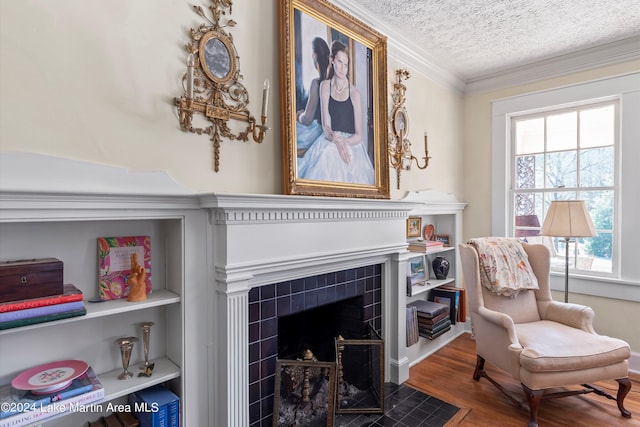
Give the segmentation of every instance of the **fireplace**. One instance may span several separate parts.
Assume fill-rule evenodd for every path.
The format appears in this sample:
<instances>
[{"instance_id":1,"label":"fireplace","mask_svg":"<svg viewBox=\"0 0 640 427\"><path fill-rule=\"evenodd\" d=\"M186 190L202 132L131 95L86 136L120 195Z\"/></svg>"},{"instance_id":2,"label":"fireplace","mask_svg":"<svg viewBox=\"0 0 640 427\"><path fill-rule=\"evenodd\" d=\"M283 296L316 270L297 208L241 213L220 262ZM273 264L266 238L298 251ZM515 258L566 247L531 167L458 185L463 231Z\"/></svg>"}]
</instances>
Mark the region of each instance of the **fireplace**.
<instances>
[{"instance_id":1,"label":"fireplace","mask_svg":"<svg viewBox=\"0 0 640 427\"><path fill-rule=\"evenodd\" d=\"M399 310L403 288L397 285L406 281L406 217L415 204L401 201L295 196L215 194L201 197L201 205L210 208L209 250L213 259L214 286L212 290L212 324L210 377L212 406L209 413L214 425L239 426L269 425L273 414L276 364L278 359L278 318L287 316L335 302L361 297L363 317L384 340L383 368L386 381L399 384L408 379L409 361L406 354L404 310Z\"/></svg>"},{"instance_id":2,"label":"fireplace","mask_svg":"<svg viewBox=\"0 0 640 427\"><path fill-rule=\"evenodd\" d=\"M381 265L372 265L252 288L249 293L249 426L268 425L273 416L276 364L277 358L288 359L302 358L302 352L309 346L319 361L335 362L335 345L333 340L337 334L342 334L351 339L365 338L369 331L365 328L369 324L380 335L382 326L382 314ZM308 333L315 329L318 333Z\"/></svg>"}]
</instances>

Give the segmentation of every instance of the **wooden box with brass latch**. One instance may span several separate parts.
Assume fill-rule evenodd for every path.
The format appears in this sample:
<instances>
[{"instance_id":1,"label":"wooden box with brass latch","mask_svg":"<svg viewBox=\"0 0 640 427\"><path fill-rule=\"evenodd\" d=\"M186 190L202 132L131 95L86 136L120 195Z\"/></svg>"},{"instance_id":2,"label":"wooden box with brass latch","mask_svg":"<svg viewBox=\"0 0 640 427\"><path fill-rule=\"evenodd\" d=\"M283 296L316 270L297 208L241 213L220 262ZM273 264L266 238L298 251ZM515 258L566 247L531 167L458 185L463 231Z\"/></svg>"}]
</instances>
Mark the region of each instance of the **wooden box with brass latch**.
<instances>
[{"instance_id":1,"label":"wooden box with brass latch","mask_svg":"<svg viewBox=\"0 0 640 427\"><path fill-rule=\"evenodd\" d=\"M39 259L25 259L0 263L0 303L16 301L27 299L58 295L63 293L63 262L55 258L43 258Z\"/></svg>"}]
</instances>

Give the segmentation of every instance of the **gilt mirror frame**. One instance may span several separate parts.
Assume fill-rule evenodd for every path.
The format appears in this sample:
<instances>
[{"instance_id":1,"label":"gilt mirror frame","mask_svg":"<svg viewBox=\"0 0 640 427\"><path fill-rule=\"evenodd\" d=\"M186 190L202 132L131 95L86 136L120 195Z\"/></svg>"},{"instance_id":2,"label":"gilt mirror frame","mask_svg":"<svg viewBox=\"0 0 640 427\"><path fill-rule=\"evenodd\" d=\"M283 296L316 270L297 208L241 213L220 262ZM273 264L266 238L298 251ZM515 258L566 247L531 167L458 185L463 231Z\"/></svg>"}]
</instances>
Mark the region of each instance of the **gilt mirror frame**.
<instances>
[{"instance_id":1,"label":"gilt mirror frame","mask_svg":"<svg viewBox=\"0 0 640 427\"><path fill-rule=\"evenodd\" d=\"M202 70L211 80L220 84L224 84L236 76L237 62L237 54L233 43L229 38L220 32L212 30L202 36L199 42L198 51L198 55ZM218 51L212 58L210 42L220 41L220 47L224 47L226 51L226 58L222 58ZM227 64L225 75L218 75L213 68Z\"/></svg>"},{"instance_id":2,"label":"gilt mirror frame","mask_svg":"<svg viewBox=\"0 0 640 427\"><path fill-rule=\"evenodd\" d=\"M392 129L395 136L400 137L400 131L402 128L402 134L407 135L409 131L409 124L408 115L406 110L403 106L401 107L396 107L392 113L393 121L392 119L393 124Z\"/></svg>"},{"instance_id":3,"label":"gilt mirror frame","mask_svg":"<svg viewBox=\"0 0 640 427\"><path fill-rule=\"evenodd\" d=\"M283 190L285 194L300 195L389 199L389 194L387 83L387 38L325 0L278 0L279 27L282 148L283 178ZM315 71L311 50L312 40L317 37L323 38L329 48L334 40L341 40L347 47L349 66L349 82L357 90L350 93L359 94L362 120L361 144L365 154L359 158L368 158L371 164L366 166L365 178L356 178L352 182L328 173L321 178L305 176L312 156L302 160L316 142L309 143L313 136L302 142L301 136L307 134L308 128L303 128L298 120L298 113L305 104L304 93L309 90L309 81L320 72L316 67ZM315 130L314 138L321 138L325 134L321 126Z\"/></svg>"}]
</instances>

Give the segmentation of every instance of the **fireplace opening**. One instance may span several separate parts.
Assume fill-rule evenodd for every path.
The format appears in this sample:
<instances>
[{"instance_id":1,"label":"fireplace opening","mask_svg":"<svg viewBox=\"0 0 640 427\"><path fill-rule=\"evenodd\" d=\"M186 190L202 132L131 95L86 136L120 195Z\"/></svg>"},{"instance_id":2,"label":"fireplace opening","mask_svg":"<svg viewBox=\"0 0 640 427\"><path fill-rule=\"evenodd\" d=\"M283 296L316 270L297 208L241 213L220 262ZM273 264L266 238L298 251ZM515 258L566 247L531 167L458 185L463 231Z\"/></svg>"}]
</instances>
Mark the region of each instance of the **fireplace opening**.
<instances>
[{"instance_id":1,"label":"fireplace opening","mask_svg":"<svg viewBox=\"0 0 640 427\"><path fill-rule=\"evenodd\" d=\"M365 338L367 331L367 326L363 319L363 297L359 296L287 316L278 317L278 358L293 360L301 358L306 350L311 350L318 361L336 362L334 339L340 335L346 338L359 339Z\"/></svg>"},{"instance_id":2,"label":"fireplace opening","mask_svg":"<svg viewBox=\"0 0 640 427\"><path fill-rule=\"evenodd\" d=\"M384 342L370 324L364 320L363 297L359 296L287 316L278 319L278 355L279 363L276 400L280 425L288 425L291 420L303 418L311 425L336 413L384 413L383 383L384 379ZM314 363L332 362L334 368L330 370L315 368ZM283 361L301 361L301 366L292 366Z\"/></svg>"},{"instance_id":3,"label":"fireplace opening","mask_svg":"<svg viewBox=\"0 0 640 427\"><path fill-rule=\"evenodd\" d=\"M288 332L278 328L279 319L357 297L362 299L349 302L350 309L346 314L360 318L360 324L357 328L367 328L370 323L376 332L380 333L383 324L382 309L382 272L380 263L367 266L321 274L252 288L249 293L249 427L256 427L272 424L274 416L275 391L278 361L296 352L296 347L278 351L279 343L283 342L279 335ZM324 351L331 351L333 356L330 360L335 360L334 335L328 339L330 350L317 350L320 354ZM358 336L358 332L344 332L347 338ZM321 315L321 318L332 319L333 315ZM288 337L285 341L292 342ZM336 362L322 362L334 364Z\"/></svg>"}]
</instances>

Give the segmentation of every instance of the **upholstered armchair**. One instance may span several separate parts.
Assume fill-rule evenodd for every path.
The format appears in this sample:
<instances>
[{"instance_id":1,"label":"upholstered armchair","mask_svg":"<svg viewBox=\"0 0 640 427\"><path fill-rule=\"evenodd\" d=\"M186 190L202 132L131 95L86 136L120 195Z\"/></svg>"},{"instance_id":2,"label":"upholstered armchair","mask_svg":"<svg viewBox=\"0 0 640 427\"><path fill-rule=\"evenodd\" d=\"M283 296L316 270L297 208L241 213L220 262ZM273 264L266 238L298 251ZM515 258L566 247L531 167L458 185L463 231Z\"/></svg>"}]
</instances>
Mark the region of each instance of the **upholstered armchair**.
<instances>
[{"instance_id":1,"label":"upholstered armchair","mask_svg":"<svg viewBox=\"0 0 640 427\"><path fill-rule=\"evenodd\" d=\"M544 245L521 244L532 270L537 279L538 290L522 290L515 296L508 297L492 294L487 286L482 286L479 256L476 246L462 243L459 247L477 351L477 361L473 379L478 380L483 376L504 393L515 403L525 408L524 402L511 396L484 371L485 360L506 372L521 383L529 410L529 427L537 426L537 410L542 399L594 392L615 401L623 417L631 418L631 413L624 408L623 402L631 387L628 372L629 345L622 340L596 334L592 325L594 314L593 309L580 305L552 301L549 284L550 252ZM605 380L616 380L619 386L616 398L588 384ZM581 385L580 389L576 391L575 385Z\"/></svg>"}]
</instances>

